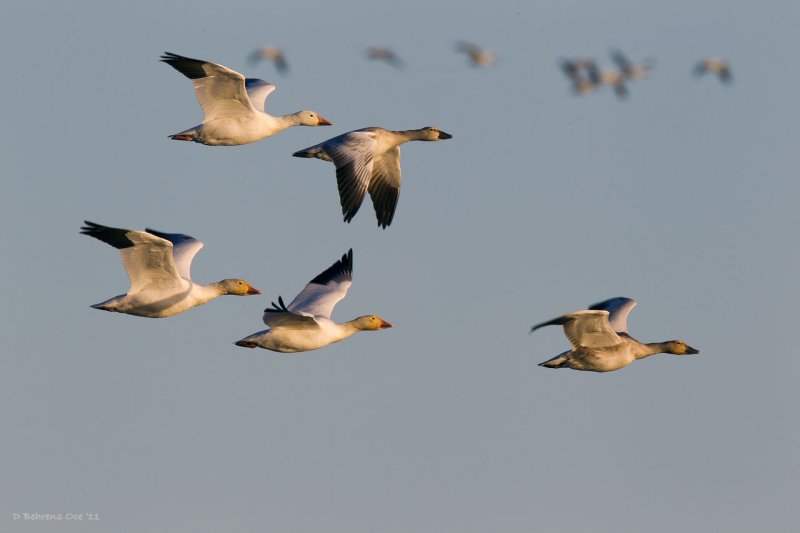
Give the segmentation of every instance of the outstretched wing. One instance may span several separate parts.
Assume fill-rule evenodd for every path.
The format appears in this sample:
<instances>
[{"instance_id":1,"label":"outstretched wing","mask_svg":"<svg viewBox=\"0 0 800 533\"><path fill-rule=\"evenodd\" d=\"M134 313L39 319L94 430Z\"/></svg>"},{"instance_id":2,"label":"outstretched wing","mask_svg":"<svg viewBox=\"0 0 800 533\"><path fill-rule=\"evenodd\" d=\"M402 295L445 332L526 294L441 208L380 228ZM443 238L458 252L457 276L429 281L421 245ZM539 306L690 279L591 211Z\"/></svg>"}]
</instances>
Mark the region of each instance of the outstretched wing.
<instances>
[{"instance_id":1,"label":"outstretched wing","mask_svg":"<svg viewBox=\"0 0 800 533\"><path fill-rule=\"evenodd\" d=\"M247 94L254 108L260 111L265 111L265 101L268 95L276 90L276 86L261 79L247 78L245 81L245 86Z\"/></svg>"},{"instance_id":2,"label":"outstretched wing","mask_svg":"<svg viewBox=\"0 0 800 533\"><path fill-rule=\"evenodd\" d=\"M376 214L379 226L385 228L391 224L396 208L399 196L401 182L400 147L394 147L373 160L373 170L372 177L369 182L368 189Z\"/></svg>"},{"instance_id":3,"label":"outstretched wing","mask_svg":"<svg viewBox=\"0 0 800 533\"><path fill-rule=\"evenodd\" d=\"M592 310L604 310L609 312L609 316L608 320L613 330L618 333L628 333L627 324L627 317L631 310L636 306L637 302L632 299L624 297L615 297L592 305L587 309Z\"/></svg>"},{"instance_id":4,"label":"outstretched wing","mask_svg":"<svg viewBox=\"0 0 800 533\"><path fill-rule=\"evenodd\" d=\"M246 90L245 79L243 75L222 65L201 60L193 59L171 53L166 52L161 57L161 61L165 62L192 80L194 90L205 116L204 122L217 118L225 118L252 114L256 110Z\"/></svg>"},{"instance_id":5,"label":"outstretched wing","mask_svg":"<svg viewBox=\"0 0 800 533\"><path fill-rule=\"evenodd\" d=\"M108 227L85 220L86 225L81 228L81 233L98 239L116 248L120 251L121 260L130 280L131 284L128 294L132 294L140 291L154 289L159 290L184 286L186 281L182 279L177 270L173 258L173 244L168 240L144 231Z\"/></svg>"},{"instance_id":6,"label":"outstretched wing","mask_svg":"<svg viewBox=\"0 0 800 533\"><path fill-rule=\"evenodd\" d=\"M548 325L562 325L566 336L574 348L584 347L593 348L610 347L622 342L620 338L610 325L608 321L609 311L599 310L581 310L561 316L546 322L535 325L531 328L531 332Z\"/></svg>"},{"instance_id":7,"label":"outstretched wing","mask_svg":"<svg viewBox=\"0 0 800 533\"><path fill-rule=\"evenodd\" d=\"M264 310L263 320L266 325L273 329L283 327L293 329L318 329L319 326L314 317L295 313L289 310L284 303L282 297L279 296L278 303L272 302L272 307Z\"/></svg>"},{"instance_id":8,"label":"outstretched wing","mask_svg":"<svg viewBox=\"0 0 800 533\"><path fill-rule=\"evenodd\" d=\"M186 280L191 280L190 274L191 264L196 254L203 248L204 243L188 235L182 234L176 234L161 232L150 228L146 228L147 232L173 243L173 248L172 253L175 266L180 277Z\"/></svg>"},{"instance_id":9,"label":"outstretched wing","mask_svg":"<svg viewBox=\"0 0 800 533\"><path fill-rule=\"evenodd\" d=\"M348 290L352 283L353 252L351 248L340 260L310 281L288 306L288 310L298 314L316 317L330 318L334 306L345 297Z\"/></svg>"},{"instance_id":10,"label":"outstretched wing","mask_svg":"<svg viewBox=\"0 0 800 533\"><path fill-rule=\"evenodd\" d=\"M323 149L333 162L336 168L337 183L344 220L349 223L360 208L372 177L374 152L377 143L370 131L354 131L330 140L323 143Z\"/></svg>"}]
</instances>

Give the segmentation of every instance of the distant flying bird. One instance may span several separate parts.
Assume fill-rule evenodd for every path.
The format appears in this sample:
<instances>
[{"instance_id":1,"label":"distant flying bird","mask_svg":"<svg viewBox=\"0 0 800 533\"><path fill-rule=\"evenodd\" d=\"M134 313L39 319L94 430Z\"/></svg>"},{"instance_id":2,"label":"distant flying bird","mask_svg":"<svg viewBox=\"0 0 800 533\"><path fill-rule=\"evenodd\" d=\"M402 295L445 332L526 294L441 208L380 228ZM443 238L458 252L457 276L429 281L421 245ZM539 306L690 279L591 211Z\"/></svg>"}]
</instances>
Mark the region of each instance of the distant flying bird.
<instances>
[{"instance_id":1,"label":"distant flying bird","mask_svg":"<svg viewBox=\"0 0 800 533\"><path fill-rule=\"evenodd\" d=\"M614 90L617 97L623 99L628 96L628 92L624 82L625 77L622 72L612 69L603 69L596 75L599 80L599 84L611 86Z\"/></svg>"},{"instance_id":2,"label":"distant flying bird","mask_svg":"<svg viewBox=\"0 0 800 533\"><path fill-rule=\"evenodd\" d=\"M205 303L221 295L253 295L262 293L242 279L228 279L205 285L194 283L189 276L192 259L203 246L202 242L187 235L164 233L150 229L143 231L108 227L85 220L86 226L81 228L81 233L98 239L119 249L123 265L130 279L131 285L127 293L91 306L96 309L152 318L168 317Z\"/></svg>"},{"instance_id":3,"label":"distant flying bird","mask_svg":"<svg viewBox=\"0 0 800 533\"><path fill-rule=\"evenodd\" d=\"M561 325L573 348L539 365L551 368L569 368L577 370L600 372L614 371L624 367L639 359L660 353L668 353L678 355L696 354L700 352L679 340L642 344L627 333L627 317L631 309L636 305L636 301L626 297L617 297L593 305L587 310L578 311L532 326L531 332L548 325Z\"/></svg>"},{"instance_id":4,"label":"distant flying bird","mask_svg":"<svg viewBox=\"0 0 800 533\"><path fill-rule=\"evenodd\" d=\"M352 282L352 248L340 260L310 281L287 307L280 296L277 304L273 302L272 307L264 310L263 320L269 329L251 335L236 342L237 346L252 348L259 347L277 352L290 353L314 350L342 340L360 331L377 330L393 327L378 315L366 315L338 325L330 318L335 305L344 298Z\"/></svg>"},{"instance_id":5,"label":"distant flying bird","mask_svg":"<svg viewBox=\"0 0 800 533\"><path fill-rule=\"evenodd\" d=\"M288 73L288 64L285 58L285 54L278 46L272 45L268 45L253 51L248 58L250 63L254 66L263 61L272 62L275 66L279 73L284 74Z\"/></svg>"},{"instance_id":6,"label":"distant flying bird","mask_svg":"<svg viewBox=\"0 0 800 533\"><path fill-rule=\"evenodd\" d=\"M395 52L389 48L377 47L370 47L366 49L366 54L369 59L382 61L396 68L403 68L403 62Z\"/></svg>"},{"instance_id":7,"label":"distant flying bird","mask_svg":"<svg viewBox=\"0 0 800 533\"><path fill-rule=\"evenodd\" d=\"M487 67L493 65L497 60L497 55L493 52L483 49L472 43L463 41L456 44L456 50L467 55L472 66L477 67Z\"/></svg>"},{"instance_id":8,"label":"distant flying bird","mask_svg":"<svg viewBox=\"0 0 800 533\"><path fill-rule=\"evenodd\" d=\"M314 111L305 110L281 116L273 116L266 113L264 107L266 98L277 87L263 80L247 78L237 72L219 64L188 58L167 52L160 59L192 80L196 96L205 115L202 124L170 136L174 140L190 141L213 146L222 145L227 146L251 143L275 134L291 126L323 126L332 124Z\"/></svg>"},{"instance_id":9,"label":"distant flying bird","mask_svg":"<svg viewBox=\"0 0 800 533\"><path fill-rule=\"evenodd\" d=\"M345 222L350 222L359 209L367 192L371 197L379 225L384 229L391 224L397 205L401 182L400 152L399 145L411 141L438 141L452 138L453 136L432 126L414 130L395 131L374 127L370 127L346 133L294 153L294 157L315 158L333 162L335 166L341 205Z\"/></svg>"},{"instance_id":10,"label":"distant flying bird","mask_svg":"<svg viewBox=\"0 0 800 533\"><path fill-rule=\"evenodd\" d=\"M712 73L717 75L720 81L726 84L732 82L732 73L728 62L718 57L710 57L697 63L694 69L695 76L699 77L703 76L706 72Z\"/></svg>"},{"instance_id":11,"label":"distant flying bird","mask_svg":"<svg viewBox=\"0 0 800 533\"><path fill-rule=\"evenodd\" d=\"M560 62L560 66L563 72L570 82L573 90L576 94L581 95L590 93L596 90L601 82L599 70L595 62L589 59L581 58L572 60L565 59Z\"/></svg>"},{"instance_id":12,"label":"distant flying bird","mask_svg":"<svg viewBox=\"0 0 800 533\"><path fill-rule=\"evenodd\" d=\"M612 50L610 53L612 59L619 69L624 77L625 78L632 81L644 79L655 67L655 61L652 59L647 59L640 64L636 64L632 62L619 50Z\"/></svg>"}]
</instances>

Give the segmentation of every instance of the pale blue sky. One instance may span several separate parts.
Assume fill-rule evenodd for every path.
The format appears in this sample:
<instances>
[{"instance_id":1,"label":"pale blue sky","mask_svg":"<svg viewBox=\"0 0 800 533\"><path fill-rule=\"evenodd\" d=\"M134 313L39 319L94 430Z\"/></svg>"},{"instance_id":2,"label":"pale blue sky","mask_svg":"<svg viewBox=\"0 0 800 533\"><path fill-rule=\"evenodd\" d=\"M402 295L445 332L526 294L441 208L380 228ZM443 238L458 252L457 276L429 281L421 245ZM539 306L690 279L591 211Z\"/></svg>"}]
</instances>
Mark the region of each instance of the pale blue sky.
<instances>
[{"instance_id":1,"label":"pale blue sky","mask_svg":"<svg viewBox=\"0 0 800 533\"><path fill-rule=\"evenodd\" d=\"M800 520L800 428L796 410L800 364L792 331L798 322L797 97L797 2L499 1L465 7L462 2L197 2L17 2L6 7L0 25L4 64L2 150L4 192L0 197L3 356L0 360L0 531L115 532L622 532L791 531ZM198 282L240 275L264 291L264 296L221 299L170 319L152 320L95 311L88 306L125 291L128 283L115 249L77 233L84 218L114 226L188 233L206 242L191 271ZM276 115L311 107L335 124L327 128L294 128L256 144L222 149L172 141L165 136L197 124L202 116L187 80L157 59L164 50L213 61L277 84L267 109ZM380 231L368 202L349 225L342 223L332 164L289 154L345 131L368 126L405 129L434 125L454 135L452 140L403 146L404 185L393 225ZM289 298L351 246L354 250L354 284L333 315L338 321L377 312L396 328L361 335L319 351L292 356L234 347L231 342L263 328L260 311L279 294ZM681 338L702 352L693 357L656 356L609 375L545 369L535 365L569 347L558 327L527 335L530 325L618 294L639 300L628 322L633 335L647 342ZM557 65L560 58L589 55L608 65L613 46L637 60L654 57L658 65L651 78L631 85L629 102L619 102L608 89L584 98L573 96ZM695 61L710 54L730 59L736 82L730 86L689 76ZM268 65L249 67L247 54L267 42L284 46L292 71L281 77ZM464 38L498 51L501 61L491 69L473 70L452 46ZM100 521L82 523L13 521L21 513L98 513ZM402 71L363 58L367 45L391 45L407 63Z\"/></svg>"}]
</instances>

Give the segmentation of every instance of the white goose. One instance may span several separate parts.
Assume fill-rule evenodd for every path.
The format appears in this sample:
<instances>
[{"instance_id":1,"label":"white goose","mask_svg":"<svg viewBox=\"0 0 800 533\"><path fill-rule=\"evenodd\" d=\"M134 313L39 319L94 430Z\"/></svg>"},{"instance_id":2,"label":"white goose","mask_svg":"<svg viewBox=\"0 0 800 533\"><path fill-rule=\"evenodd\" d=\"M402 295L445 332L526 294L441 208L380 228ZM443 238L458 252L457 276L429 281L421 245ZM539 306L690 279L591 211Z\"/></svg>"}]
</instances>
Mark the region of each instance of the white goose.
<instances>
[{"instance_id":1,"label":"white goose","mask_svg":"<svg viewBox=\"0 0 800 533\"><path fill-rule=\"evenodd\" d=\"M277 133L292 126L324 126L332 124L314 111L305 110L281 116L272 116L265 112L265 101L268 95L275 90L275 86L263 80L250 78L245 79L243 75L222 65L200 60L192 59L167 52L160 59L192 80L196 95L205 116L202 124L170 136L173 140L193 141L201 144L230 146L255 142Z\"/></svg>"},{"instance_id":2,"label":"white goose","mask_svg":"<svg viewBox=\"0 0 800 533\"><path fill-rule=\"evenodd\" d=\"M724 59L717 57L709 57L697 63L694 69L695 76L702 77L707 72L712 73L717 75L720 81L727 84L732 82L732 75L729 63Z\"/></svg>"},{"instance_id":3,"label":"white goose","mask_svg":"<svg viewBox=\"0 0 800 533\"><path fill-rule=\"evenodd\" d=\"M202 242L187 235L162 233L151 229L143 231L114 228L86 221L80 232L98 239L120 250L121 259L132 285L127 293L91 306L96 309L152 318L168 317L205 303L221 295L253 295L262 293L242 279L228 279L206 285L195 284L189 276L192 259L203 246Z\"/></svg>"},{"instance_id":4,"label":"white goose","mask_svg":"<svg viewBox=\"0 0 800 533\"><path fill-rule=\"evenodd\" d=\"M577 370L600 372L614 371L624 367L637 360L659 353L668 353L677 355L696 354L700 352L681 341L675 340L658 343L642 343L631 337L627 332L627 316L632 308L636 305L636 301L628 298L617 297L593 305L587 310L576 311L532 327L530 332L547 325L560 325L574 348L538 365L553 368L569 368Z\"/></svg>"},{"instance_id":5,"label":"white goose","mask_svg":"<svg viewBox=\"0 0 800 533\"><path fill-rule=\"evenodd\" d=\"M392 222L399 196L401 181L400 154L399 145L411 141L435 141L453 138L452 135L433 127L426 127L415 130L394 131L375 127L370 127L346 133L294 153L294 157L315 158L333 162L335 166L341 205L345 222L350 222L359 209L367 192L369 192L377 217L378 225L385 229Z\"/></svg>"},{"instance_id":6,"label":"white goose","mask_svg":"<svg viewBox=\"0 0 800 533\"><path fill-rule=\"evenodd\" d=\"M285 55L282 49L275 45L267 45L252 52L249 57L249 62L254 66L263 61L273 62L277 70L282 74L286 74L289 69L288 63L286 60Z\"/></svg>"},{"instance_id":7,"label":"white goose","mask_svg":"<svg viewBox=\"0 0 800 533\"><path fill-rule=\"evenodd\" d=\"M654 59L647 59L640 64L635 64L624 54L619 50L612 50L610 53L612 60L614 61L625 78L632 81L639 80L646 78L655 67L656 64Z\"/></svg>"},{"instance_id":8,"label":"white goose","mask_svg":"<svg viewBox=\"0 0 800 533\"><path fill-rule=\"evenodd\" d=\"M366 50L366 56L370 59L383 61L392 66L399 69L403 67L404 63L402 60L392 49L383 47L368 47Z\"/></svg>"},{"instance_id":9,"label":"white goose","mask_svg":"<svg viewBox=\"0 0 800 533\"><path fill-rule=\"evenodd\" d=\"M456 50L467 55L472 66L475 67L487 67L493 65L497 60L497 55L493 52L482 48L470 42L463 41L456 44Z\"/></svg>"},{"instance_id":10,"label":"white goose","mask_svg":"<svg viewBox=\"0 0 800 533\"><path fill-rule=\"evenodd\" d=\"M344 297L352 283L352 248L340 260L310 281L287 307L280 296L277 304L272 303L272 307L265 309L263 320L269 329L255 333L236 342L237 346L252 348L259 347L277 352L290 353L313 350L338 342L360 331L385 329L393 326L376 315L362 316L339 325L330 319L334 306Z\"/></svg>"}]
</instances>

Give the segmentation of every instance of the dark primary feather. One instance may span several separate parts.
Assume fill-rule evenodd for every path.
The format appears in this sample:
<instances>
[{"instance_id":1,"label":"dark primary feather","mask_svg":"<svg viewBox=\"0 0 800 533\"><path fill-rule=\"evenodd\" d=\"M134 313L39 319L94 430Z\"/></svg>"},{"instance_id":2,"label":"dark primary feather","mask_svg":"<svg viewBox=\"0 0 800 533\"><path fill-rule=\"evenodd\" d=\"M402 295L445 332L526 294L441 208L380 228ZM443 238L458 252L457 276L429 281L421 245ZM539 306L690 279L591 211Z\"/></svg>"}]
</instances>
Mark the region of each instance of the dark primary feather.
<instances>
[{"instance_id":1,"label":"dark primary feather","mask_svg":"<svg viewBox=\"0 0 800 533\"><path fill-rule=\"evenodd\" d=\"M632 62L619 50L613 50L610 54L613 61L616 63L620 70L627 74L630 72L633 66Z\"/></svg>"},{"instance_id":2,"label":"dark primary feather","mask_svg":"<svg viewBox=\"0 0 800 533\"><path fill-rule=\"evenodd\" d=\"M384 229L391 224L395 212L399 197L399 188L387 186L381 187L375 186L379 183L375 176L370 183L369 191L375 211L378 225Z\"/></svg>"},{"instance_id":3,"label":"dark primary feather","mask_svg":"<svg viewBox=\"0 0 800 533\"><path fill-rule=\"evenodd\" d=\"M562 316L551 320L535 325L531 328L530 333L542 327L552 325L563 325L567 323L568 317Z\"/></svg>"},{"instance_id":4,"label":"dark primary feather","mask_svg":"<svg viewBox=\"0 0 800 533\"><path fill-rule=\"evenodd\" d=\"M332 281L352 280L353 256L352 247L347 253L343 255L341 259L332 265L309 282L314 284L325 285Z\"/></svg>"},{"instance_id":5,"label":"dark primary feather","mask_svg":"<svg viewBox=\"0 0 800 533\"><path fill-rule=\"evenodd\" d=\"M208 62L189 58L168 52L166 52L161 56L160 60L168 64L190 79L195 79L207 77L207 73L204 69L204 65Z\"/></svg>"},{"instance_id":6,"label":"dark primary feather","mask_svg":"<svg viewBox=\"0 0 800 533\"><path fill-rule=\"evenodd\" d=\"M337 182L340 195L340 202L343 212L344 221L349 223L358 211L363 201L367 188L365 180L353 179L356 174L355 169L357 165L353 160L344 165L336 168Z\"/></svg>"},{"instance_id":7,"label":"dark primary feather","mask_svg":"<svg viewBox=\"0 0 800 533\"><path fill-rule=\"evenodd\" d=\"M267 308L263 311L266 313L274 313L289 312L281 296L278 296L278 304L271 302L272 308Z\"/></svg>"},{"instance_id":8,"label":"dark primary feather","mask_svg":"<svg viewBox=\"0 0 800 533\"><path fill-rule=\"evenodd\" d=\"M91 222L87 220L83 222L87 225L81 228L81 234L88 235L108 244L118 249L122 249L136 246L127 236L130 230L126 229L114 228Z\"/></svg>"}]
</instances>

